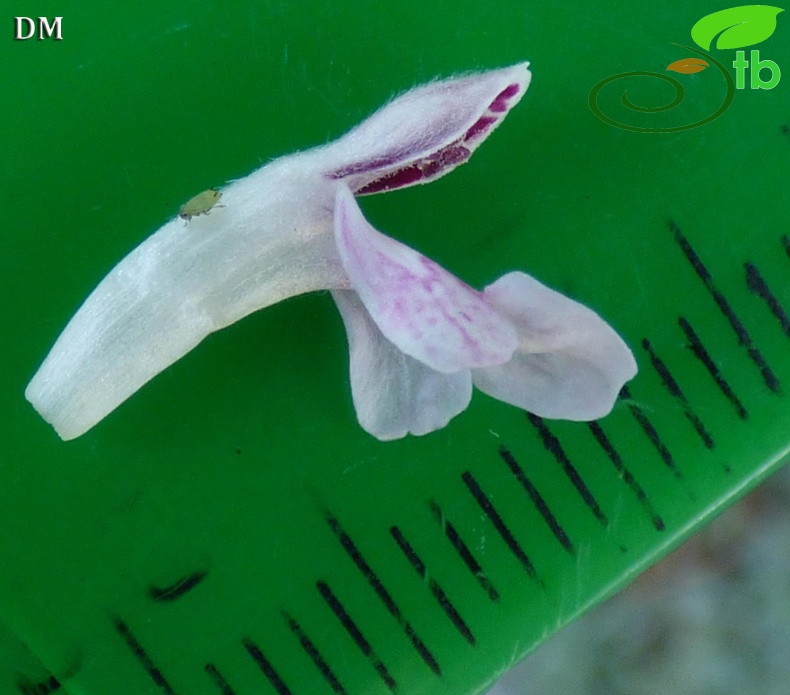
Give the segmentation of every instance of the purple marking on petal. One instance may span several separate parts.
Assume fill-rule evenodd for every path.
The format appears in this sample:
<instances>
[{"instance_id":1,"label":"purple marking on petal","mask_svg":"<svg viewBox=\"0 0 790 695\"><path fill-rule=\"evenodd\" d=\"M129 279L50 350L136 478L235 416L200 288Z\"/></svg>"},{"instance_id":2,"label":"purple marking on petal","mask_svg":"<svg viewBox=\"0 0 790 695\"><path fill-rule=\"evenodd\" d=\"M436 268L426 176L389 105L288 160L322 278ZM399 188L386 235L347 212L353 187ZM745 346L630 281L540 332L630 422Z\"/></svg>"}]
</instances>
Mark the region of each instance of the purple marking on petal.
<instances>
[{"instance_id":1,"label":"purple marking on petal","mask_svg":"<svg viewBox=\"0 0 790 695\"><path fill-rule=\"evenodd\" d=\"M509 85L506 89L502 91L498 97L499 98L503 97L509 99L514 96L519 92L520 85L516 83Z\"/></svg>"},{"instance_id":2,"label":"purple marking on petal","mask_svg":"<svg viewBox=\"0 0 790 695\"><path fill-rule=\"evenodd\" d=\"M509 360L518 344L515 330L509 319L491 304L482 293L470 287L434 262L416 251L376 231L364 218L350 190L342 186L337 195L335 217L335 238L341 260L353 287L383 334L402 351L438 371L446 374L473 367L501 364Z\"/></svg>"},{"instance_id":3,"label":"purple marking on petal","mask_svg":"<svg viewBox=\"0 0 790 695\"><path fill-rule=\"evenodd\" d=\"M496 113L500 113L508 110L508 101L519 92L519 84L513 84L509 86L498 95L489 107L489 111Z\"/></svg>"},{"instance_id":4,"label":"purple marking on petal","mask_svg":"<svg viewBox=\"0 0 790 695\"><path fill-rule=\"evenodd\" d=\"M458 166L471 156L470 150L459 144L453 143L442 148L428 157L417 161L413 164L405 168L397 170L371 182L354 192L360 195L392 190L411 184L424 178L433 178L446 168Z\"/></svg>"},{"instance_id":5,"label":"purple marking on petal","mask_svg":"<svg viewBox=\"0 0 790 695\"><path fill-rule=\"evenodd\" d=\"M420 165L420 167L423 172L424 176L428 178L432 177L439 172L444 168L439 161L428 160L423 164Z\"/></svg>"},{"instance_id":6,"label":"purple marking on petal","mask_svg":"<svg viewBox=\"0 0 790 695\"><path fill-rule=\"evenodd\" d=\"M485 116L480 119L468 129L463 138L464 142L476 139L478 137L490 128L490 126L498 121L497 117Z\"/></svg>"},{"instance_id":7,"label":"purple marking on petal","mask_svg":"<svg viewBox=\"0 0 790 695\"><path fill-rule=\"evenodd\" d=\"M371 182L354 192L359 195L368 194L391 190L406 186L416 182L423 178L425 174L416 164L403 169L397 170Z\"/></svg>"},{"instance_id":8,"label":"purple marking on petal","mask_svg":"<svg viewBox=\"0 0 790 695\"><path fill-rule=\"evenodd\" d=\"M350 175L364 173L391 166L403 157L403 153L400 150L389 155L350 164L340 169L327 173L327 177L333 179L340 179Z\"/></svg>"},{"instance_id":9,"label":"purple marking on petal","mask_svg":"<svg viewBox=\"0 0 790 695\"><path fill-rule=\"evenodd\" d=\"M440 150L435 156L440 161L443 166L449 166L456 165L466 160L471 154L469 150L460 144L455 143Z\"/></svg>"}]
</instances>

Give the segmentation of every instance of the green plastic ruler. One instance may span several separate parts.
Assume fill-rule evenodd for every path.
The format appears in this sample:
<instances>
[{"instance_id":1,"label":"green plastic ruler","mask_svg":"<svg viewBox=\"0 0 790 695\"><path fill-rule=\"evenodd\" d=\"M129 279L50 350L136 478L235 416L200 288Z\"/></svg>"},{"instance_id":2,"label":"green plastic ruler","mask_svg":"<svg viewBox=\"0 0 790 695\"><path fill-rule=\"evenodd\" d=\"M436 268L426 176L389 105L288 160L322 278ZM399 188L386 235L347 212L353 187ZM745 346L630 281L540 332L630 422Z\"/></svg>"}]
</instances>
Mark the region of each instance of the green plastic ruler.
<instances>
[{"instance_id":1,"label":"green plastic ruler","mask_svg":"<svg viewBox=\"0 0 790 695\"><path fill-rule=\"evenodd\" d=\"M416 0L365 15L351 2L274 9L267 4L177 2L148 16L119 8L64 8L64 42L4 45L1 183L6 194L0 267L5 333L0 390L0 693L141 694L478 694L541 640L623 586L782 463L789 447L790 249L790 103L784 83L771 92L739 92L727 113L703 128L662 137L624 132L593 117L586 96L599 79L627 69L659 69L678 57L673 46L710 7L693 1L679 13L566 3L562 9L505 2L498 11L463 1L455 18L428 14ZM343 327L328 295L303 296L264 311L212 336L78 441L62 443L22 398L23 388L70 314L110 267L196 192L249 172L265 159L337 136L394 92L439 74L505 64L531 58L536 78L525 99L470 163L437 184L362 200L372 224L419 248L476 287L516 267L596 309L623 334L641 366L610 416L591 424L544 421L476 393L468 411L431 436L380 444L357 427L351 405ZM760 46L779 65L790 66L788 44L771 39ZM699 81L700 99L719 104L721 84Z\"/></svg>"}]
</instances>

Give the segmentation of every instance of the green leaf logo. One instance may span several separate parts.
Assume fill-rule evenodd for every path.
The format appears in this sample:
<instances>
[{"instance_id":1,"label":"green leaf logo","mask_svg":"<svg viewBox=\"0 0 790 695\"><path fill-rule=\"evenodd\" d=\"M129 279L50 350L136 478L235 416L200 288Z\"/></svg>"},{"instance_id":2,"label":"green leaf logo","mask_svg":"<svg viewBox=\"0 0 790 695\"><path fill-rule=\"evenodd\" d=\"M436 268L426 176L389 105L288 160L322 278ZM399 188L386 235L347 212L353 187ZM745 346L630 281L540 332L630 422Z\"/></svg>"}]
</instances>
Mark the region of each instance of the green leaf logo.
<instances>
[{"instance_id":1,"label":"green leaf logo","mask_svg":"<svg viewBox=\"0 0 790 695\"><path fill-rule=\"evenodd\" d=\"M714 38L719 35L716 45L717 49L730 49L741 48L759 43L769 38L776 30L776 16L784 9L776 7L763 5L747 5L722 10L703 17L692 27L691 36L695 43L704 49L709 50Z\"/></svg>"}]
</instances>

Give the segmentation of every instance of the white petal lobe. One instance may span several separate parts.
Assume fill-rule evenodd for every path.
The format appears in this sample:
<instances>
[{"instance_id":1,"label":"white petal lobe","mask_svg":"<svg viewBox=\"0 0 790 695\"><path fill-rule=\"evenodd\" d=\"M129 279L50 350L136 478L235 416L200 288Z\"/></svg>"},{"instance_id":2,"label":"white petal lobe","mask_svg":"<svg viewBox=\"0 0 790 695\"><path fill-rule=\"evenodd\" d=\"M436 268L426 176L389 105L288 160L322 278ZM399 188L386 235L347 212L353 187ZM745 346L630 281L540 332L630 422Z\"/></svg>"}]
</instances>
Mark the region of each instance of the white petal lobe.
<instances>
[{"instance_id":1,"label":"white petal lobe","mask_svg":"<svg viewBox=\"0 0 790 695\"><path fill-rule=\"evenodd\" d=\"M484 290L485 297L507 315L518 328L520 345L512 360L506 364L472 371L475 386L493 397L547 418L587 421L603 417L610 412L623 385L637 374L637 367L633 354L617 333L592 310L543 285L524 273L514 272L504 276Z\"/></svg>"},{"instance_id":2,"label":"white petal lobe","mask_svg":"<svg viewBox=\"0 0 790 695\"><path fill-rule=\"evenodd\" d=\"M423 435L442 428L454 417L467 407L471 399L472 385L470 371L466 370L453 374L441 374L403 353L382 335L356 294L351 291L333 291L333 295L344 322L348 336L350 356L350 376L353 399L359 423L370 434L383 441L401 438L408 434Z\"/></svg>"}]
</instances>

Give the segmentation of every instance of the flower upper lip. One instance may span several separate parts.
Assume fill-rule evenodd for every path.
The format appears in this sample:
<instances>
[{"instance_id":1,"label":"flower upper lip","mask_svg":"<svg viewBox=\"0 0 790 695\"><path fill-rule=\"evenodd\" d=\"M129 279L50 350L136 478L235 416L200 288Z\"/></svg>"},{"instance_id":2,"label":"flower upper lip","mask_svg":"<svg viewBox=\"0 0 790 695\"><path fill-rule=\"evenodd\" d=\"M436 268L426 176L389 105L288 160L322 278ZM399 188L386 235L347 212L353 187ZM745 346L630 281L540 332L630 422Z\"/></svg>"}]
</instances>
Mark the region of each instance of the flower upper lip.
<instances>
[{"instance_id":1,"label":"flower upper lip","mask_svg":"<svg viewBox=\"0 0 790 695\"><path fill-rule=\"evenodd\" d=\"M189 221L171 220L134 250L103 279L68 324L26 389L27 398L65 440L86 432L154 376L196 346L205 336L259 309L296 294L321 289L331 290L348 330L353 398L361 425L380 440L426 433L442 427L468 405L473 384L497 398L551 417L582 419L608 413L619 387L637 371L632 355L620 338L596 314L521 273L509 274L479 293L418 252L376 231L365 220L354 197L433 181L465 162L523 95L531 78L525 62L511 67L433 83L405 92L333 143L282 158L221 189L223 205Z\"/></svg>"},{"instance_id":2,"label":"flower upper lip","mask_svg":"<svg viewBox=\"0 0 790 695\"><path fill-rule=\"evenodd\" d=\"M356 195L370 194L433 181L448 173L470 157L472 153L501 122L511 108L517 104L529 86L531 75L527 61L504 69L428 84L405 93L384 107L328 147L343 152L344 162L326 173L330 179L343 179Z\"/></svg>"}]
</instances>

